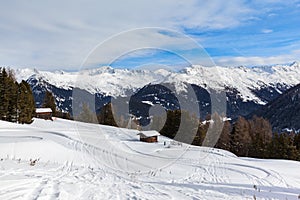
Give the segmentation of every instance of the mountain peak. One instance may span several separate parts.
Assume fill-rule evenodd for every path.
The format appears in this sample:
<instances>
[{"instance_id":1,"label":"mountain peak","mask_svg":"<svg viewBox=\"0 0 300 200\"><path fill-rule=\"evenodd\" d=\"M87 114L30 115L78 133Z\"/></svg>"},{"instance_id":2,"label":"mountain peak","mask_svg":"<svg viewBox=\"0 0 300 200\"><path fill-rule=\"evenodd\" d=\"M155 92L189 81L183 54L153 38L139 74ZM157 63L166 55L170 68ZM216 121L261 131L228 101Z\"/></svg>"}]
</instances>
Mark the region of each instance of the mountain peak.
<instances>
[{"instance_id":1,"label":"mountain peak","mask_svg":"<svg viewBox=\"0 0 300 200\"><path fill-rule=\"evenodd\" d=\"M90 69L92 70L87 69L86 71L88 71L90 75L96 75L106 73L112 74L115 73L115 69L110 66L104 66L94 69Z\"/></svg>"},{"instance_id":2,"label":"mountain peak","mask_svg":"<svg viewBox=\"0 0 300 200\"><path fill-rule=\"evenodd\" d=\"M291 67L299 67L300 65L300 63L297 61L295 61L291 63L290 66Z\"/></svg>"}]
</instances>

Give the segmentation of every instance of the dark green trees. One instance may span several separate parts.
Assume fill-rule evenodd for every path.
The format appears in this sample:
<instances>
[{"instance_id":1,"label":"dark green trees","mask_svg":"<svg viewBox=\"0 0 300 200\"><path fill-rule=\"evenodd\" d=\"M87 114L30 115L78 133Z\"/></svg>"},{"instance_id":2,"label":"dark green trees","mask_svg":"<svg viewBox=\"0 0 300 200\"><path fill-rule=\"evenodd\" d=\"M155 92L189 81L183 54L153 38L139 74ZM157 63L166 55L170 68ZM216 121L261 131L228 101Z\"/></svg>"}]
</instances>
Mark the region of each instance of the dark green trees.
<instances>
[{"instance_id":1,"label":"dark green trees","mask_svg":"<svg viewBox=\"0 0 300 200\"><path fill-rule=\"evenodd\" d=\"M7 85L9 81L10 83L9 79L10 79L7 72L5 68L1 69L0 67L0 101L1 102L0 107L0 115L2 120L8 120L9 116L8 117L9 113L8 109L9 105L9 98L10 90L9 92Z\"/></svg>"},{"instance_id":2,"label":"dark green trees","mask_svg":"<svg viewBox=\"0 0 300 200\"><path fill-rule=\"evenodd\" d=\"M265 119L261 117L254 116L249 122L250 126L251 145L249 149L249 156L254 157L258 157L263 158L268 157L268 148L267 148L270 143L272 139L272 128L270 123Z\"/></svg>"},{"instance_id":3,"label":"dark green trees","mask_svg":"<svg viewBox=\"0 0 300 200\"><path fill-rule=\"evenodd\" d=\"M93 112L92 111L86 103L83 103L82 108L82 109L79 115L75 117L75 120L88 123L98 123L98 121L95 113Z\"/></svg>"},{"instance_id":4,"label":"dark green trees","mask_svg":"<svg viewBox=\"0 0 300 200\"><path fill-rule=\"evenodd\" d=\"M91 108L87 103L83 103L81 109L80 113L76 116L74 116L74 119L78 121L90 123L97 123L105 125L116 126L118 126L114 118L112 109L112 105L113 104L109 103L103 106L98 114L94 111Z\"/></svg>"},{"instance_id":5,"label":"dark green trees","mask_svg":"<svg viewBox=\"0 0 300 200\"><path fill-rule=\"evenodd\" d=\"M34 116L35 108L35 104L31 89L28 83L24 81L23 81L19 84L18 93L18 104L17 102L18 108L18 118L19 123L31 123L32 121L32 117Z\"/></svg>"},{"instance_id":6,"label":"dark green trees","mask_svg":"<svg viewBox=\"0 0 300 200\"><path fill-rule=\"evenodd\" d=\"M98 121L100 124L114 126L118 126L116 122L115 121L113 113L113 108L111 103L109 103L105 105L101 108L99 115L98 113L97 117Z\"/></svg>"},{"instance_id":7,"label":"dark green trees","mask_svg":"<svg viewBox=\"0 0 300 200\"><path fill-rule=\"evenodd\" d=\"M56 105L55 100L53 95L50 91L46 91L44 99L42 106L42 107L47 108L51 108L52 112L52 115L55 116L56 112Z\"/></svg>"},{"instance_id":8,"label":"dark green trees","mask_svg":"<svg viewBox=\"0 0 300 200\"><path fill-rule=\"evenodd\" d=\"M281 159L285 159L300 160L300 152L298 148L297 147L297 141L299 137L299 134L289 133L280 133L282 134L275 133L270 144L269 145L268 152L269 150L269 158Z\"/></svg>"},{"instance_id":9,"label":"dark green trees","mask_svg":"<svg viewBox=\"0 0 300 200\"><path fill-rule=\"evenodd\" d=\"M179 129L181 118L181 112L180 110L176 110L172 111L173 110L168 110L167 113L167 118L165 124L160 132L161 134L170 138L174 138Z\"/></svg>"},{"instance_id":10,"label":"dark green trees","mask_svg":"<svg viewBox=\"0 0 300 200\"><path fill-rule=\"evenodd\" d=\"M32 92L29 85L23 80L19 85L16 81L14 77L14 73L11 69L7 72L5 68L0 68L0 103L1 101L0 108L0 119L12 122L25 123L31 123L35 108Z\"/></svg>"}]
</instances>

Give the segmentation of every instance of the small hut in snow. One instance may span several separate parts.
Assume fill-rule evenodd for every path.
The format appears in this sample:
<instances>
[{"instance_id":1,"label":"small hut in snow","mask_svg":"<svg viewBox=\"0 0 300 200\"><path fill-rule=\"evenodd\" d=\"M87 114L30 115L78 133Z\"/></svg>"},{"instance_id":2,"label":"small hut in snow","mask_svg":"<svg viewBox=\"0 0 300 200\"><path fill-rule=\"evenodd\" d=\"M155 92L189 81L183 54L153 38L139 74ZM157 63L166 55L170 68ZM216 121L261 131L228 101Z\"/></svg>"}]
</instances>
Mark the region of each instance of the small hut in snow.
<instances>
[{"instance_id":1,"label":"small hut in snow","mask_svg":"<svg viewBox=\"0 0 300 200\"><path fill-rule=\"evenodd\" d=\"M36 108L36 117L39 118L47 120L50 119L48 120L52 120L52 112L51 108Z\"/></svg>"},{"instance_id":2,"label":"small hut in snow","mask_svg":"<svg viewBox=\"0 0 300 200\"><path fill-rule=\"evenodd\" d=\"M156 142L158 142L158 137L160 134L160 133L154 130L150 130L152 131L142 131L136 135L139 135L140 137L140 141L151 143Z\"/></svg>"}]
</instances>

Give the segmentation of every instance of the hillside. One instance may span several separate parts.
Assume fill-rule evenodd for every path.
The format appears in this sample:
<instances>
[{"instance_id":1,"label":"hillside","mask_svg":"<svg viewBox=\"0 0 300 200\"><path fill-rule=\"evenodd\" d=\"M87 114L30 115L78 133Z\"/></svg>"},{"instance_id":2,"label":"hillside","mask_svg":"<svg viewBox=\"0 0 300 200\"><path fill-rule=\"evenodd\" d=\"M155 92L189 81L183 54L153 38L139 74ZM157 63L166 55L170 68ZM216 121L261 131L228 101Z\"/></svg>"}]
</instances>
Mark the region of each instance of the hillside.
<instances>
[{"instance_id":1,"label":"hillside","mask_svg":"<svg viewBox=\"0 0 300 200\"><path fill-rule=\"evenodd\" d=\"M143 143L138 140L137 131L57 119L53 121L35 119L32 125L21 125L0 121L0 199L7 199L156 199L270 199L298 199L300 189L299 162L282 160L265 160L245 158L240 158L226 151L211 148L191 146L174 142L160 135L158 143ZM164 147L164 140L171 143L170 149ZM29 161L38 159L32 167Z\"/></svg>"},{"instance_id":2,"label":"hillside","mask_svg":"<svg viewBox=\"0 0 300 200\"><path fill-rule=\"evenodd\" d=\"M261 116L269 120L272 125L274 130L280 132L284 129L291 131L291 130L298 131L300 130L300 123L299 125L300 117L300 84L299 84L294 87L291 88L274 100L270 102L266 105L260 109L254 112L253 115Z\"/></svg>"}]
</instances>

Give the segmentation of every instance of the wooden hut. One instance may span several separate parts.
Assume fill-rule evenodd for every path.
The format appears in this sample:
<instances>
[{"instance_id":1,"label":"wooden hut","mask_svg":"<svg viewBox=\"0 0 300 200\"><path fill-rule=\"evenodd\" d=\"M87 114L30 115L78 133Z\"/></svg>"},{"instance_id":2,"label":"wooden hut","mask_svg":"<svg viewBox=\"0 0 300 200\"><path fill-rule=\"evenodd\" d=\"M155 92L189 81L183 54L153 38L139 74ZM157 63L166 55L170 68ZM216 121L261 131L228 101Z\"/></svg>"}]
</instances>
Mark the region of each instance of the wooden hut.
<instances>
[{"instance_id":1,"label":"wooden hut","mask_svg":"<svg viewBox=\"0 0 300 200\"><path fill-rule=\"evenodd\" d=\"M52 112L51 108L36 108L36 117L39 118L47 120L52 120Z\"/></svg>"},{"instance_id":2,"label":"wooden hut","mask_svg":"<svg viewBox=\"0 0 300 200\"><path fill-rule=\"evenodd\" d=\"M160 134L160 133L154 130L150 130L152 131L142 131L136 135L139 135L140 137L140 141L151 143L156 142L158 142L158 137Z\"/></svg>"}]
</instances>

